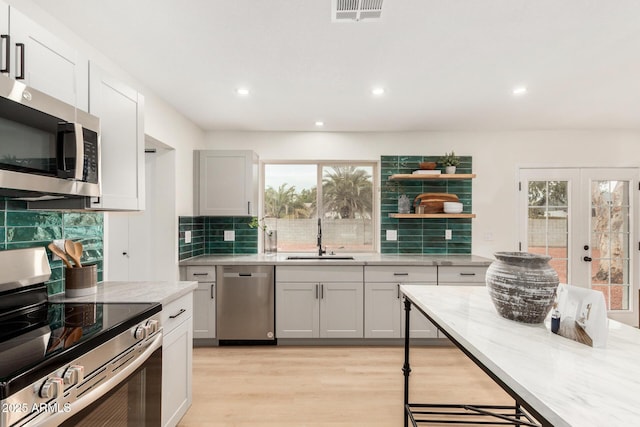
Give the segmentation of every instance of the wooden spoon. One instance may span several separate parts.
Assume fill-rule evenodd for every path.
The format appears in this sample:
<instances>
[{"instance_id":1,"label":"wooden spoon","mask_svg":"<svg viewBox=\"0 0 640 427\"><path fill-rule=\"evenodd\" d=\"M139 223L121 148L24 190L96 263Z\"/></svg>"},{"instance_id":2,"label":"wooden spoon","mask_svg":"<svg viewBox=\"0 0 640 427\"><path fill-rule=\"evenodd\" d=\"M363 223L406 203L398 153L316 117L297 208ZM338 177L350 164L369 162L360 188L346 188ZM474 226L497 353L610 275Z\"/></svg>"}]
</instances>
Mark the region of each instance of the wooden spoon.
<instances>
[{"instance_id":1,"label":"wooden spoon","mask_svg":"<svg viewBox=\"0 0 640 427\"><path fill-rule=\"evenodd\" d=\"M83 254L83 245L82 243L78 241L79 242L74 242L75 250L78 255L79 260L82 258Z\"/></svg>"},{"instance_id":2,"label":"wooden spoon","mask_svg":"<svg viewBox=\"0 0 640 427\"><path fill-rule=\"evenodd\" d=\"M82 267L82 265L80 259L82 255L82 252L77 253L77 248L74 242L70 240L65 240L65 249L67 253L74 262L76 267Z\"/></svg>"},{"instance_id":3,"label":"wooden spoon","mask_svg":"<svg viewBox=\"0 0 640 427\"><path fill-rule=\"evenodd\" d=\"M68 268L72 268L72 266L68 260L64 251L57 246L56 246L53 242L48 245L49 250L60 258Z\"/></svg>"}]
</instances>

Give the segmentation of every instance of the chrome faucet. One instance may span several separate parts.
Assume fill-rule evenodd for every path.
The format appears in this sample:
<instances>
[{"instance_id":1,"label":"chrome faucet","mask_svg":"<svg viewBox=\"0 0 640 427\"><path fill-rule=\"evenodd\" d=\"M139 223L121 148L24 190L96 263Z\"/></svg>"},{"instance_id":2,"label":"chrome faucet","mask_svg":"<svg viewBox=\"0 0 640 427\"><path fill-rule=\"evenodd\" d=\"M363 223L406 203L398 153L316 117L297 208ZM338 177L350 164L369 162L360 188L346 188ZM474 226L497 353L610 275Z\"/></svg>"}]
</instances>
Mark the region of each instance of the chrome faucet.
<instances>
[{"instance_id":1,"label":"chrome faucet","mask_svg":"<svg viewBox=\"0 0 640 427\"><path fill-rule=\"evenodd\" d=\"M318 252L318 256L321 256L326 253L326 252L327 251L322 249L322 233L321 220L322 219L318 218L318 227L317 240Z\"/></svg>"}]
</instances>

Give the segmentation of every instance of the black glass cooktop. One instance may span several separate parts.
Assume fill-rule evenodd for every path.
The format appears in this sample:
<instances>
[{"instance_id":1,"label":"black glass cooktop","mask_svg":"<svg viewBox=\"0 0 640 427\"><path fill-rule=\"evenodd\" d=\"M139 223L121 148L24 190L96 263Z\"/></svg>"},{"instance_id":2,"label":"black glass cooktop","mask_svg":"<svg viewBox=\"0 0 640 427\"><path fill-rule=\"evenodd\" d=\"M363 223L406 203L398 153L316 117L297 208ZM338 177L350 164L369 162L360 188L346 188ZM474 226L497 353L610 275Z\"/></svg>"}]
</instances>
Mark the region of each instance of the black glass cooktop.
<instances>
[{"instance_id":1,"label":"black glass cooktop","mask_svg":"<svg viewBox=\"0 0 640 427\"><path fill-rule=\"evenodd\" d=\"M43 376L123 332L161 310L160 304L156 303L55 303L43 301L17 311L6 311L0 318L0 398L5 398L36 381Z\"/></svg>"}]
</instances>

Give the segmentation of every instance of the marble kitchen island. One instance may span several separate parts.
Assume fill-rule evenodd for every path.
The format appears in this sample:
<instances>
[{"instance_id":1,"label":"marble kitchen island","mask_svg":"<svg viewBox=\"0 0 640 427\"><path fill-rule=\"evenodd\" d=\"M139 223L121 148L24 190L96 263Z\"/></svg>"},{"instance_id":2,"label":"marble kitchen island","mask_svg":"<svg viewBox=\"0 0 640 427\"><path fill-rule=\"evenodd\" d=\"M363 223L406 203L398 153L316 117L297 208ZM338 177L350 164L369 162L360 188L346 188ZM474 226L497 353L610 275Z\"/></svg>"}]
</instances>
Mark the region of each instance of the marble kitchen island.
<instances>
[{"instance_id":1,"label":"marble kitchen island","mask_svg":"<svg viewBox=\"0 0 640 427\"><path fill-rule=\"evenodd\" d=\"M485 288L440 286L426 287L406 285L400 287L412 309L418 309L452 340L455 344L544 426L608 426L640 425L640 408L636 401L640 391L640 331L610 319L607 344L605 348L592 348L551 333L546 324L529 325L507 320L498 315ZM406 393L405 402L412 403Z\"/></svg>"}]
</instances>

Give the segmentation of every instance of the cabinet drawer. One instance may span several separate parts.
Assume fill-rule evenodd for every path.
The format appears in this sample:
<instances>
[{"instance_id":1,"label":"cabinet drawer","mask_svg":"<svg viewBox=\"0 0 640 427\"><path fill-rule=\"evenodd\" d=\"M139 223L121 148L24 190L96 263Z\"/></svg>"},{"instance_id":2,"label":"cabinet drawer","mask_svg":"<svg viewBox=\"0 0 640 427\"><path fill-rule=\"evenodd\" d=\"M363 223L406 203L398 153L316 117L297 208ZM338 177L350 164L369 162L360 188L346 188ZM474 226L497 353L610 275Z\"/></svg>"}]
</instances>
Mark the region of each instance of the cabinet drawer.
<instances>
[{"instance_id":1,"label":"cabinet drawer","mask_svg":"<svg viewBox=\"0 0 640 427\"><path fill-rule=\"evenodd\" d=\"M322 266L276 266L276 281L279 282L363 282L363 266L330 266L324 265Z\"/></svg>"},{"instance_id":2,"label":"cabinet drawer","mask_svg":"<svg viewBox=\"0 0 640 427\"><path fill-rule=\"evenodd\" d=\"M443 285L450 284L471 283L484 284L487 267L479 266L438 266L438 284Z\"/></svg>"},{"instance_id":3,"label":"cabinet drawer","mask_svg":"<svg viewBox=\"0 0 640 427\"><path fill-rule=\"evenodd\" d=\"M186 279L184 279L188 281L209 282L216 282L216 273L215 266L188 266L186 270Z\"/></svg>"},{"instance_id":4,"label":"cabinet drawer","mask_svg":"<svg viewBox=\"0 0 640 427\"><path fill-rule=\"evenodd\" d=\"M189 291L189 293L171 302L163 307L162 311L161 320L165 335L169 333L183 322L187 320L191 321L193 314L193 293Z\"/></svg>"},{"instance_id":5,"label":"cabinet drawer","mask_svg":"<svg viewBox=\"0 0 640 427\"><path fill-rule=\"evenodd\" d=\"M427 283L437 283L438 277L437 266L366 266L364 272L365 282L383 282L406 283L414 282Z\"/></svg>"}]
</instances>

